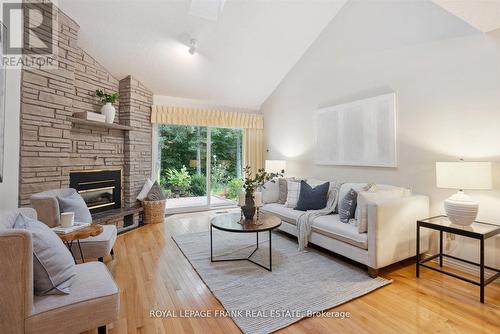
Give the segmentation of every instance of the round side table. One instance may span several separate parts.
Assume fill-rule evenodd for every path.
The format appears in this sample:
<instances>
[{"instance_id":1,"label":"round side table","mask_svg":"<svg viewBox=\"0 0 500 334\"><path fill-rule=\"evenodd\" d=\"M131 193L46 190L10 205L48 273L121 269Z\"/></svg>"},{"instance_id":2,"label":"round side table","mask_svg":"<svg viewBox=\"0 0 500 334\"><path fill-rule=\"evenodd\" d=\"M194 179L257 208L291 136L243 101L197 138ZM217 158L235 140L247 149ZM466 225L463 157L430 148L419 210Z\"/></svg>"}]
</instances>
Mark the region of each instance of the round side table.
<instances>
[{"instance_id":1,"label":"round side table","mask_svg":"<svg viewBox=\"0 0 500 334\"><path fill-rule=\"evenodd\" d=\"M81 247L80 240L85 239L92 236L97 236L103 232L103 227L99 224L93 224L89 226L70 233L64 234L57 234L60 238L65 244L69 250L76 264L77 262L72 250L72 245L76 240L83 264L85 261Z\"/></svg>"}]
</instances>

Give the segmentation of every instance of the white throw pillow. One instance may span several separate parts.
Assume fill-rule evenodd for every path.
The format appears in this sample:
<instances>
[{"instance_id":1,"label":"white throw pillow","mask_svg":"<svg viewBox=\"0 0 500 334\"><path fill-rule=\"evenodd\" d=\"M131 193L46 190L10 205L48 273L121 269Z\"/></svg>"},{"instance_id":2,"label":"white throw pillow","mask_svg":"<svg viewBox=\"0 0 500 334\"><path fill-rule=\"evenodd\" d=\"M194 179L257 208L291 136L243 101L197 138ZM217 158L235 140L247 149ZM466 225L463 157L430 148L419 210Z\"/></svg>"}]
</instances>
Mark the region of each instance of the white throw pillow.
<instances>
[{"instance_id":1,"label":"white throw pillow","mask_svg":"<svg viewBox=\"0 0 500 334\"><path fill-rule=\"evenodd\" d=\"M136 198L137 200L142 201L146 198L154 183L149 177L145 182L145 183L141 191Z\"/></svg>"},{"instance_id":2,"label":"white throw pillow","mask_svg":"<svg viewBox=\"0 0 500 334\"><path fill-rule=\"evenodd\" d=\"M359 209L358 228L358 233L367 233L368 229L368 204L374 202L381 200L397 199L407 196L407 190L403 188L395 188L380 190L374 192L372 191L362 191L358 193L357 205Z\"/></svg>"},{"instance_id":3,"label":"white throw pillow","mask_svg":"<svg viewBox=\"0 0 500 334\"><path fill-rule=\"evenodd\" d=\"M277 203L279 200L279 184L278 179L275 179L274 182L270 181L266 182L261 188L262 196L262 200L264 204L273 203Z\"/></svg>"},{"instance_id":4,"label":"white throw pillow","mask_svg":"<svg viewBox=\"0 0 500 334\"><path fill-rule=\"evenodd\" d=\"M300 192L300 187L301 183L296 181L289 181L288 179L287 184L287 199L285 205L285 207L294 208L298 205L297 204L299 198Z\"/></svg>"}]
</instances>

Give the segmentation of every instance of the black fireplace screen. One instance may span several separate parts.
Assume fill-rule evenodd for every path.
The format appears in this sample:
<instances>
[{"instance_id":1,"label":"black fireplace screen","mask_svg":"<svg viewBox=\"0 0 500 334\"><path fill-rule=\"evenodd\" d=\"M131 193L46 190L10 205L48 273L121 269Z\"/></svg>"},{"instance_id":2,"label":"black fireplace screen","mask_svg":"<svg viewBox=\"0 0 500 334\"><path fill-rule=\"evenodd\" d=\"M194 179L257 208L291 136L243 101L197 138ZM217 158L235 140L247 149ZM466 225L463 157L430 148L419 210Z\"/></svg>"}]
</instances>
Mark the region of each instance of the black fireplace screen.
<instances>
[{"instance_id":1,"label":"black fireplace screen","mask_svg":"<svg viewBox=\"0 0 500 334\"><path fill-rule=\"evenodd\" d=\"M117 208L121 208L122 197L121 176L121 170L99 170L95 171L86 171L70 172L70 187L76 189L84 199L91 213L95 213Z\"/></svg>"}]
</instances>

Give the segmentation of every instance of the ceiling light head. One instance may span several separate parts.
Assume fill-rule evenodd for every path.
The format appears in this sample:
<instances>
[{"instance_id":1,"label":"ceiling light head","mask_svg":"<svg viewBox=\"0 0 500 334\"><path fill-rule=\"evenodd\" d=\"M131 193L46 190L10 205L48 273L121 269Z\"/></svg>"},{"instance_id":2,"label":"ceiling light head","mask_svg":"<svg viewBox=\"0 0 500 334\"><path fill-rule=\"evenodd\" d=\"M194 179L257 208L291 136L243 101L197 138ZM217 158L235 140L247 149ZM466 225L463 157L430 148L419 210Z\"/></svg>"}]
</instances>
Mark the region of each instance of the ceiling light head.
<instances>
[{"instance_id":1,"label":"ceiling light head","mask_svg":"<svg viewBox=\"0 0 500 334\"><path fill-rule=\"evenodd\" d=\"M189 43L189 47L188 52L192 55L194 55L197 49L197 40L193 38L192 38Z\"/></svg>"}]
</instances>

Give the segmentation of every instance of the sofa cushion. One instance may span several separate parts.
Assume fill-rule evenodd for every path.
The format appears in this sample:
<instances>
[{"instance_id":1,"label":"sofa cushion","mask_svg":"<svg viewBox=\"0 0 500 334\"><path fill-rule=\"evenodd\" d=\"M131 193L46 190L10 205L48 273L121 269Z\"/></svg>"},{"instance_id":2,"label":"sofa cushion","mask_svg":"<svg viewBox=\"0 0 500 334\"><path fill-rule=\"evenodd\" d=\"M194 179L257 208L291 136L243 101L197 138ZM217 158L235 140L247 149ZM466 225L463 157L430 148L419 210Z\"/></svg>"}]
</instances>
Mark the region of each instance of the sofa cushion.
<instances>
[{"instance_id":1,"label":"sofa cushion","mask_svg":"<svg viewBox=\"0 0 500 334\"><path fill-rule=\"evenodd\" d=\"M312 225L312 231L340 241L344 242L363 249L367 249L368 246L367 241L367 233L358 233L358 227L350 224L344 224L339 221L339 215L335 214L329 215L321 216L315 219ZM275 203L271 204L267 204L262 207L263 211L275 214L281 218L285 222L295 225L298 219L304 212L288 208L281 204Z\"/></svg>"},{"instance_id":2,"label":"sofa cushion","mask_svg":"<svg viewBox=\"0 0 500 334\"><path fill-rule=\"evenodd\" d=\"M358 228L353 225L340 222L338 214L334 214L317 217L313 222L312 227L312 231L329 237L352 245L364 249L368 249L367 234L365 233L358 233Z\"/></svg>"},{"instance_id":3,"label":"sofa cushion","mask_svg":"<svg viewBox=\"0 0 500 334\"><path fill-rule=\"evenodd\" d=\"M59 237L46 225L36 220L20 214L17 218L13 228L20 229L24 229L30 231L32 235L33 251L33 268L34 290L36 295L61 294L68 294L72 285L73 279L75 275L75 266L73 258L68 250Z\"/></svg>"},{"instance_id":4,"label":"sofa cushion","mask_svg":"<svg viewBox=\"0 0 500 334\"><path fill-rule=\"evenodd\" d=\"M312 210L319 210L325 208L327 203L327 197L330 183L328 182L324 183L313 188L313 187L304 181L301 181L300 186L300 193L296 208L294 209L303 211Z\"/></svg>"},{"instance_id":5,"label":"sofa cushion","mask_svg":"<svg viewBox=\"0 0 500 334\"><path fill-rule=\"evenodd\" d=\"M107 268L102 262L91 262L77 265L71 295L34 296L33 313L26 321L26 333L77 333L113 322L117 317L119 305L119 290Z\"/></svg>"},{"instance_id":6,"label":"sofa cushion","mask_svg":"<svg viewBox=\"0 0 500 334\"><path fill-rule=\"evenodd\" d=\"M264 204L271 203L277 203L279 200L279 179L274 179L276 180L271 180L266 182L261 188L262 196L262 200Z\"/></svg>"},{"instance_id":7,"label":"sofa cushion","mask_svg":"<svg viewBox=\"0 0 500 334\"><path fill-rule=\"evenodd\" d=\"M80 243L85 260L90 259L94 259L102 257L109 255L111 250L116 242L117 234L117 230L116 225L103 225L103 232L96 236L87 238L80 240ZM76 258L80 260L80 253L78 248L78 244L74 243L72 246L72 251Z\"/></svg>"},{"instance_id":8,"label":"sofa cushion","mask_svg":"<svg viewBox=\"0 0 500 334\"><path fill-rule=\"evenodd\" d=\"M263 211L275 214L283 220L283 221L296 225L297 219L305 212L301 211L295 210L292 208L285 207L283 204L276 203L272 203L270 204L266 204L260 209Z\"/></svg>"},{"instance_id":9,"label":"sofa cushion","mask_svg":"<svg viewBox=\"0 0 500 334\"><path fill-rule=\"evenodd\" d=\"M88 208L84 200L80 194L76 192L68 196L57 196L57 201L58 199L59 206L61 213L66 212L74 212L74 218L75 222L88 223L92 223L92 217Z\"/></svg>"}]
</instances>

